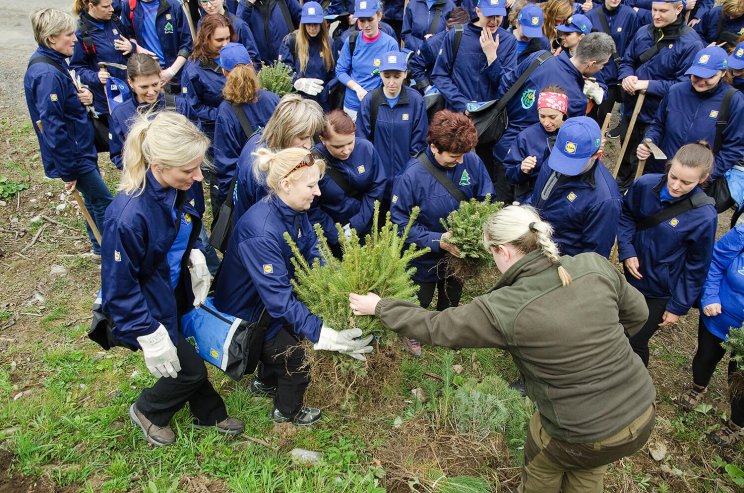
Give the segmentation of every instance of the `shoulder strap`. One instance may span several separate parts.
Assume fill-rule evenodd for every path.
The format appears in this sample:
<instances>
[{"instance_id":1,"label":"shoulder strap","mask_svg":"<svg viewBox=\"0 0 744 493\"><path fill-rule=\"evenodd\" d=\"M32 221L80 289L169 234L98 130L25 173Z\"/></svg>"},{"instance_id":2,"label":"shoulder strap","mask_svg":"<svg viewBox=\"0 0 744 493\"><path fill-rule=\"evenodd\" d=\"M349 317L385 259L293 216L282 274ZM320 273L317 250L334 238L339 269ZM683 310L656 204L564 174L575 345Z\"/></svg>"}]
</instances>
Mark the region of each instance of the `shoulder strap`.
<instances>
[{"instance_id":1,"label":"shoulder strap","mask_svg":"<svg viewBox=\"0 0 744 493\"><path fill-rule=\"evenodd\" d=\"M164 92L164 109L169 110L177 110L176 97L174 94L171 94L166 92L165 94Z\"/></svg>"},{"instance_id":2,"label":"shoulder strap","mask_svg":"<svg viewBox=\"0 0 744 493\"><path fill-rule=\"evenodd\" d=\"M731 101L737 91L737 89L730 87L724 96L721 103L716 124L715 141L713 147L713 154L719 154L722 144L723 132L728 124L728 119L730 111L730 107Z\"/></svg>"},{"instance_id":3,"label":"shoulder strap","mask_svg":"<svg viewBox=\"0 0 744 493\"><path fill-rule=\"evenodd\" d=\"M428 34L432 35L436 33L439 22L444 8L444 4L435 4L434 7L434 16L428 30Z\"/></svg>"},{"instance_id":4,"label":"shoulder strap","mask_svg":"<svg viewBox=\"0 0 744 493\"><path fill-rule=\"evenodd\" d=\"M464 193L440 170L436 168L424 151L420 151L415 158L450 194L456 200L460 202L468 200Z\"/></svg>"},{"instance_id":5,"label":"shoulder strap","mask_svg":"<svg viewBox=\"0 0 744 493\"><path fill-rule=\"evenodd\" d=\"M351 33L350 34L348 39L349 41L349 45L350 57L353 57L355 50L356 43L359 35L359 31L355 31Z\"/></svg>"},{"instance_id":6,"label":"shoulder strap","mask_svg":"<svg viewBox=\"0 0 744 493\"><path fill-rule=\"evenodd\" d=\"M495 110L493 110L497 113L503 110L509 102L521 88L532 73L547 60L553 57L553 55L550 51L546 50L532 61L528 67L519 77L506 93L499 101Z\"/></svg>"},{"instance_id":7,"label":"shoulder strap","mask_svg":"<svg viewBox=\"0 0 744 493\"><path fill-rule=\"evenodd\" d=\"M662 41L665 43L670 41L674 41L693 30L685 25L676 32L655 41L652 46L642 53L639 57L640 64L643 64L655 56L661 50ZM653 24L649 24L649 30L653 40Z\"/></svg>"},{"instance_id":8,"label":"shoulder strap","mask_svg":"<svg viewBox=\"0 0 744 493\"><path fill-rule=\"evenodd\" d=\"M56 61L49 57L45 56L40 56L33 59L29 62L28 67L40 63L44 63L48 64L52 66L59 71L64 75L70 78L72 77L69 72L59 65Z\"/></svg>"},{"instance_id":9,"label":"shoulder strap","mask_svg":"<svg viewBox=\"0 0 744 493\"><path fill-rule=\"evenodd\" d=\"M293 32L295 29L294 24L287 5L286 0L276 0L277 5L280 9L283 16L289 32Z\"/></svg>"},{"instance_id":10,"label":"shoulder strap","mask_svg":"<svg viewBox=\"0 0 744 493\"><path fill-rule=\"evenodd\" d=\"M244 133L247 139L251 139L250 138L254 132L254 128L253 127L248 120L243 109L243 104L231 103L232 108L236 115L238 119Z\"/></svg>"},{"instance_id":11,"label":"shoulder strap","mask_svg":"<svg viewBox=\"0 0 744 493\"><path fill-rule=\"evenodd\" d=\"M290 53L291 54L293 58L293 62L295 63L297 62L296 45L296 33L293 31L289 33L288 42L288 46Z\"/></svg>"},{"instance_id":12,"label":"shoulder strap","mask_svg":"<svg viewBox=\"0 0 744 493\"><path fill-rule=\"evenodd\" d=\"M315 158L324 159L327 163L325 171L334 183L341 188L345 195L354 198L359 198L362 194L350 184L340 172L333 166L327 162L328 160L319 149L313 147L311 151Z\"/></svg>"},{"instance_id":13,"label":"shoulder strap","mask_svg":"<svg viewBox=\"0 0 744 493\"><path fill-rule=\"evenodd\" d=\"M375 136L375 132L377 117L378 119L379 108L382 103L384 96L382 86L380 86L372 92L370 108L370 127L369 140L374 143Z\"/></svg>"},{"instance_id":14,"label":"shoulder strap","mask_svg":"<svg viewBox=\"0 0 744 493\"><path fill-rule=\"evenodd\" d=\"M685 212L694 208L698 208L707 205L711 205L715 206L715 199L707 195L703 192L697 192L690 197L679 201L651 216L645 217L636 222L636 231L648 229Z\"/></svg>"},{"instance_id":15,"label":"shoulder strap","mask_svg":"<svg viewBox=\"0 0 744 493\"><path fill-rule=\"evenodd\" d=\"M450 68L450 77L454 69L454 65L461 43L464 31L464 27L461 23L455 26L455 31L452 50L452 62Z\"/></svg>"},{"instance_id":16,"label":"shoulder strap","mask_svg":"<svg viewBox=\"0 0 744 493\"><path fill-rule=\"evenodd\" d=\"M90 25L81 13L79 18L78 27L80 34L80 41L83 47L83 51L87 57L93 57L96 53L95 46L91 35L90 34Z\"/></svg>"},{"instance_id":17,"label":"shoulder strap","mask_svg":"<svg viewBox=\"0 0 744 493\"><path fill-rule=\"evenodd\" d=\"M601 5L598 9L598 15L602 28L603 32L611 36L612 34L608 21ZM612 54L612 58L616 66L619 66L620 60L617 50L616 46L613 42Z\"/></svg>"}]
</instances>

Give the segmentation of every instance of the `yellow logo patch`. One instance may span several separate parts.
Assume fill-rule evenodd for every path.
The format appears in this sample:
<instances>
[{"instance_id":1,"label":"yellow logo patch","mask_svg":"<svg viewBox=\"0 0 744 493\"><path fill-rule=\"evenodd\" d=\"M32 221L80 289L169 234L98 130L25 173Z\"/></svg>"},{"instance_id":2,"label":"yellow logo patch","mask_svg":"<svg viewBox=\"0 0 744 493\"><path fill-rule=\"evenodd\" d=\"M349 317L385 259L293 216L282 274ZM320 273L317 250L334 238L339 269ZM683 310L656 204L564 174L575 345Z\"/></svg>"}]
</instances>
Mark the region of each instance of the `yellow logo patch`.
<instances>
[{"instance_id":1,"label":"yellow logo patch","mask_svg":"<svg viewBox=\"0 0 744 493\"><path fill-rule=\"evenodd\" d=\"M357 168L357 170L359 174L363 174L365 172L365 168L364 165L359 165Z\"/></svg>"},{"instance_id":2,"label":"yellow logo patch","mask_svg":"<svg viewBox=\"0 0 744 493\"><path fill-rule=\"evenodd\" d=\"M213 349L211 349L210 352L210 356L216 359L219 357L219 354L217 350Z\"/></svg>"},{"instance_id":3,"label":"yellow logo patch","mask_svg":"<svg viewBox=\"0 0 744 493\"><path fill-rule=\"evenodd\" d=\"M578 197L577 196L574 192L570 192L567 197L567 199L571 202L576 201L574 200Z\"/></svg>"},{"instance_id":4,"label":"yellow logo patch","mask_svg":"<svg viewBox=\"0 0 744 493\"><path fill-rule=\"evenodd\" d=\"M576 147L575 143L569 141L569 142L566 143L564 150L569 154L574 154L576 151Z\"/></svg>"},{"instance_id":5,"label":"yellow logo patch","mask_svg":"<svg viewBox=\"0 0 744 493\"><path fill-rule=\"evenodd\" d=\"M52 93L50 96L51 101L53 102L57 102L58 100L58 98L57 94Z\"/></svg>"},{"instance_id":6,"label":"yellow logo patch","mask_svg":"<svg viewBox=\"0 0 744 493\"><path fill-rule=\"evenodd\" d=\"M622 32L622 27L618 27L617 30L617 32Z\"/></svg>"},{"instance_id":7,"label":"yellow logo patch","mask_svg":"<svg viewBox=\"0 0 744 493\"><path fill-rule=\"evenodd\" d=\"M673 218L673 219L669 221L669 223L672 227L676 227L679 223L679 220L677 218Z\"/></svg>"},{"instance_id":8,"label":"yellow logo patch","mask_svg":"<svg viewBox=\"0 0 744 493\"><path fill-rule=\"evenodd\" d=\"M669 49L672 49L673 48L673 44L671 42L668 46Z\"/></svg>"},{"instance_id":9,"label":"yellow logo patch","mask_svg":"<svg viewBox=\"0 0 744 493\"><path fill-rule=\"evenodd\" d=\"M184 219L186 223L191 223L192 219L189 213L184 213Z\"/></svg>"},{"instance_id":10,"label":"yellow logo patch","mask_svg":"<svg viewBox=\"0 0 744 493\"><path fill-rule=\"evenodd\" d=\"M402 120L404 121L408 121L409 119L409 114L405 113L403 114L402 115Z\"/></svg>"},{"instance_id":11,"label":"yellow logo patch","mask_svg":"<svg viewBox=\"0 0 744 493\"><path fill-rule=\"evenodd\" d=\"M699 58L698 63L702 64L706 64L709 60L709 55L705 54Z\"/></svg>"},{"instance_id":12,"label":"yellow logo patch","mask_svg":"<svg viewBox=\"0 0 744 493\"><path fill-rule=\"evenodd\" d=\"M265 274L272 274L273 272L273 265L271 264L263 264L263 270Z\"/></svg>"},{"instance_id":13,"label":"yellow logo patch","mask_svg":"<svg viewBox=\"0 0 744 493\"><path fill-rule=\"evenodd\" d=\"M393 203L397 203L398 197L397 195L393 195L391 199L392 204Z\"/></svg>"},{"instance_id":14,"label":"yellow logo patch","mask_svg":"<svg viewBox=\"0 0 744 493\"><path fill-rule=\"evenodd\" d=\"M115 250L114 253L114 260L117 262L121 262L121 255L119 251Z\"/></svg>"},{"instance_id":15,"label":"yellow logo patch","mask_svg":"<svg viewBox=\"0 0 744 493\"><path fill-rule=\"evenodd\" d=\"M171 14L166 14L166 19L169 20L173 17L172 16Z\"/></svg>"},{"instance_id":16,"label":"yellow logo patch","mask_svg":"<svg viewBox=\"0 0 744 493\"><path fill-rule=\"evenodd\" d=\"M739 48L736 52L736 57L743 57L744 55L744 48Z\"/></svg>"},{"instance_id":17,"label":"yellow logo patch","mask_svg":"<svg viewBox=\"0 0 744 493\"><path fill-rule=\"evenodd\" d=\"M717 110L712 110L709 115L710 118L717 118L717 117L719 113Z\"/></svg>"},{"instance_id":18,"label":"yellow logo patch","mask_svg":"<svg viewBox=\"0 0 744 493\"><path fill-rule=\"evenodd\" d=\"M531 21L533 26L534 24L535 26L539 24L539 18L537 17L532 17Z\"/></svg>"},{"instance_id":19,"label":"yellow logo patch","mask_svg":"<svg viewBox=\"0 0 744 493\"><path fill-rule=\"evenodd\" d=\"M185 94L187 93L187 87L184 86L182 89L182 93Z\"/></svg>"},{"instance_id":20,"label":"yellow logo patch","mask_svg":"<svg viewBox=\"0 0 744 493\"><path fill-rule=\"evenodd\" d=\"M117 29L113 29L112 32L112 34L117 35L118 35L118 31Z\"/></svg>"},{"instance_id":21,"label":"yellow logo patch","mask_svg":"<svg viewBox=\"0 0 744 493\"><path fill-rule=\"evenodd\" d=\"M375 67L379 67L380 65L380 60L379 58L375 58L374 61L374 65Z\"/></svg>"},{"instance_id":22,"label":"yellow logo patch","mask_svg":"<svg viewBox=\"0 0 744 493\"><path fill-rule=\"evenodd\" d=\"M111 140L112 140L112 135L109 131L108 135L108 139Z\"/></svg>"}]
</instances>

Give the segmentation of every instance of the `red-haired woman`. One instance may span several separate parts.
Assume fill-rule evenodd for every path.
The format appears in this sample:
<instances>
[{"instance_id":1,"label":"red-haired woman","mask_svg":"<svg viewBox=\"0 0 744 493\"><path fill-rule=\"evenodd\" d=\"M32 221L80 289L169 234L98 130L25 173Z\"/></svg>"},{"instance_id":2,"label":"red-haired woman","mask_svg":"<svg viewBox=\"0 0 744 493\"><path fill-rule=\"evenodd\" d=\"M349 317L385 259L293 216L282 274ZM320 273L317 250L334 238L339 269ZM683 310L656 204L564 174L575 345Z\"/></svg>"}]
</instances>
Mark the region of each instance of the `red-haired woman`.
<instances>
[{"instance_id":1,"label":"red-haired woman","mask_svg":"<svg viewBox=\"0 0 744 493\"><path fill-rule=\"evenodd\" d=\"M402 230L408 222L411 210L418 205L420 213L412 227L406 241L415 244L420 248L429 247L432 251L417 259L411 265L417 268L412 280L419 286L418 296L421 307L429 307L436 290L438 293L437 310L441 311L449 307L458 305L463 287L447 270L443 261L446 252L459 257L458 248L445 241L452 234L444 230L440 220L459 207L460 201L475 198L482 201L487 194L493 194L494 189L485 166L479 157L472 151L477 142L476 130L469 118L460 113L444 110L437 113L430 123L428 133L428 147L409 162L406 171L394 182L391 200L391 218ZM407 340L406 345L415 356L421 353L420 345L415 341ZM444 185L440 179L449 185Z\"/></svg>"}]
</instances>

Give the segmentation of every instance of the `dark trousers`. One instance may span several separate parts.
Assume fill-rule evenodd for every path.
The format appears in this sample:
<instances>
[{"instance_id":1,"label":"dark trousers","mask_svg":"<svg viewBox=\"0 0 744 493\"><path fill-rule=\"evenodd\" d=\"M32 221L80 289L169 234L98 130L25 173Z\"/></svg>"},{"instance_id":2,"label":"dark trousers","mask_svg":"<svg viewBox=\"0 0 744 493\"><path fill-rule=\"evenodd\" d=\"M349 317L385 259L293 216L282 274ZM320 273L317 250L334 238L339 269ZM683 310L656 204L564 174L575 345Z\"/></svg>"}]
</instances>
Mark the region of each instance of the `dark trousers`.
<instances>
[{"instance_id":1,"label":"dark trousers","mask_svg":"<svg viewBox=\"0 0 744 493\"><path fill-rule=\"evenodd\" d=\"M703 387L707 387L718 363L719 363L725 354L725 351L721 345L722 341L715 336L706 329L701 318L698 328L698 347L692 362L693 382L697 385ZM744 426L744 397L740 397L731 400L731 419L737 426ZM728 379L730 384L733 374L737 369L736 362L730 358L728 365ZM733 359L734 354L730 355Z\"/></svg>"},{"instance_id":2,"label":"dark trousers","mask_svg":"<svg viewBox=\"0 0 744 493\"><path fill-rule=\"evenodd\" d=\"M76 184L76 188L83 196L85 205L89 212L100 233L103 234L103 227L105 211L112 200L112 196L102 177L98 168L78 176ZM92 247L94 253L100 254L101 248L86 221L86 228Z\"/></svg>"},{"instance_id":3,"label":"dark trousers","mask_svg":"<svg viewBox=\"0 0 744 493\"><path fill-rule=\"evenodd\" d=\"M628 145L616 179L621 192L625 192L633 183L638 166L638 159L636 155L636 151L638 146L641 142L649 125L641 122L637 120L630 136ZM631 119L627 114L626 118Z\"/></svg>"},{"instance_id":4,"label":"dark trousers","mask_svg":"<svg viewBox=\"0 0 744 493\"><path fill-rule=\"evenodd\" d=\"M668 299L652 298L645 298L649 311L649 315L646 324L642 327L640 331L630 338L630 343L633 350L642 360L647 368L649 361L649 341L659 328L657 324L661 323Z\"/></svg>"},{"instance_id":5,"label":"dark trousers","mask_svg":"<svg viewBox=\"0 0 744 493\"><path fill-rule=\"evenodd\" d=\"M161 378L151 387L142 391L135 405L154 425L162 427L167 425L175 413L188 403L192 414L201 425L213 425L225 419L227 414L224 402L209 381L206 367L204 362L191 345L179 334L177 353L181 367L176 378Z\"/></svg>"},{"instance_id":6,"label":"dark trousers","mask_svg":"<svg viewBox=\"0 0 744 493\"><path fill-rule=\"evenodd\" d=\"M260 365L257 372L258 378L263 384L277 388L274 405L283 415L293 417L299 412L303 405L305 392L310 382L309 370L305 364L305 353L298 338L283 328L276 336L269 340L264 341Z\"/></svg>"},{"instance_id":7,"label":"dark trousers","mask_svg":"<svg viewBox=\"0 0 744 493\"><path fill-rule=\"evenodd\" d=\"M420 304L423 308L428 308L432 301L435 291L438 292L438 297L436 311L442 311L447 308L457 306L460 300L462 292L462 285L453 275L435 283L418 283L419 289L417 296Z\"/></svg>"},{"instance_id":8,"label":"dark trousers","mask_svg":"<svg viewBox=\"0 0 744 493\"><path fill-rule=\"evenodd\" d=\"M476 145L475 152L482 160L493 184L495 193L494 199L509 204L514 201L514 185L507 181L505 174L505 169L502 163L494 158L493 153L493 144L480 144Z\"/></svg>"}]
</instances>

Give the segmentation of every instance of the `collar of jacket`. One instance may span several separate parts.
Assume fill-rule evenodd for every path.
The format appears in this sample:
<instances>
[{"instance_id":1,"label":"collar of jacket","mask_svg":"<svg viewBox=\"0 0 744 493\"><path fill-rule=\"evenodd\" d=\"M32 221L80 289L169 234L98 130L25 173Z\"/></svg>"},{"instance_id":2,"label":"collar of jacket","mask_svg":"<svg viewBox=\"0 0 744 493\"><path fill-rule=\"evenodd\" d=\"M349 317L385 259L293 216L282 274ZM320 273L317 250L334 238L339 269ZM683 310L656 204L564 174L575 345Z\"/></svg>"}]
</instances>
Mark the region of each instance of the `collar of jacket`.
<instances>
[{"instance_id":1,"label":"collar of jacket","mask_svg":"<svg viewBox=\"0 0 744 493\"><path fill-rule=\"evenodd\" d=\"M656 194L657 199L661 202L660 193L662 188L667 182L667 174L663 174L662 177L657 185L652 188ZM673 200L665 203L669 204L673 204L689 197L698 191L699 187L696 185L691 191L684 195L678 198L673 198Z\"/></svg>"},{"instance_id":2,"label":"collar of jacket","mask_svg":"<svg viewBox=\"0 0 744 493\"><path fill-rule=\"evenodd\" d=\"M135 103L136 109L140 114L145 114L150 111L157 111L162 110L165 106L165 97L164 93L160 93L157 100L153 103L149 103L143 102L141 103L136 100L136 96L133 96L132 101Z\"/></svg>"},{"instance_id":3,"label":"collar of jacket","mask_svg":"<svg viewBox=\"0 0 744 493\"><path fill-rule=\"evenodd\" d=\"M146 185L143 194L149 194L156 200L168 208L172 208L175 206L179 191L171 187L163 187L154 176L151 169L148 169L146 173Z\"/></svg>"},{"instance_id":4,"label":"collar of jacket","mask_svg":"<svg viewBox=\"0 0 744 493\"><path fill-rule=\"evenodd\" d=\"M272 207L276 208L285 224L290 224L294 225L296 221L299 216L306 213L305 211L297 211L288 206L285 202L273 193L267 197Z\"/></svg>"},{"instance_id":5,"label":"collar of jacket","mask_svg":"<svg viewBox=\"0 0 744 493\"><path fill-rule=\"evenodd\" d=\"M447 172L453 170L457 168L462 165L458 164L453 167L446 167L441 165L435 158L431 149L430 145L427 145L424 150L424 151L429 158L432 164L437 168L446 173ZM464 162L462 164L464 167Z\"/></svg>"},{"instance_id":6,"label":"collar of jacket","mask_svg":"<svg viewBox=\"0 0 744 493\"><path fill-rule=\"evenodd\" d=\"M52 48L47 47L40 44L38 48L38 53L51 59L58 63L61 67L65 69L69 69L69 66L64 55L57 51Z\"/></svg>"},{"instance_id":7,"label":"collar of jacket","mask_svg":"<svg viewBox=\"0 0 744 493\"><path fill-rule=\"evenodd\" d=\"M728 89L729 86L722 78L717 85L707 91L701 92L696 91L692 85L691 79L689 83L688 90L701 99L707 99L716 95Z\"/></svg>"},{"instance_id":8,"label":"collar of jacket","mask_svg":"<svg viewBox=\"0 0 744 493\"><path fill-rule=\"evenodd\" d=\"M79 22L80 30L83 31L82 27L83 23L87 28L88 31L97 30L101 29L98 24L105 25L112 20L107 21L94 19L86 12L82 12L79 17Z\"/></svg>"},{"instance_id":9,"label":"collar of jacket","mask_svg":"<svg viewBox=\"0 0 744 493\"><path fill-rule=\"evenodd\" d=\"M401 104L409 104L409 98L406 85L401 87L401 91L399 94L399 98L396 107ZM389 105L388 99L384 92L383 86L381 84L376 90L381 91L383 98L381 104Z\"/></svg>"},{"instance_id":10,"label":"collar of jacket","mask_svg":"<svg viewBox=\"0 0 744 493\"><path fill-rule=\"evenodd\" d=\"M502 276L496 285L491 291L494 291L504 287L513 285L519 278L531 276L538 274L554 266L547 257L543 254L541 250L536 250L527 254L510 267Z\"/></svg>"},{"instance_id":11,"label":"collar of jacket","mask_svg":"<svg viewBox=\"0 0 744 493\"><path fill-rule=\"evenodd\" d=\"M477 19L473 20L469 23L464 25L465 27L463 28L468 29L477 34L480 35L483 29L482 27L476 25ZM493 34L499 34L502 28L500 25Z\"/></svg>"},{"instance_id":12,"label":"collar of jacket","mask_svg":"<svg viewBox=\"0 0 744 493\"><path fill-rule=\"evenodd\" d=\"M619 12L621 7L623 4L618 5L615 9L611 10L607 9L604 3L600 6L605 15L610 17L615 15Z\"/></svg>"},{"instance_id":13,"label":"collar of jacket","mask_svg":"<svg viewBox=\"0 0 744 493\"><path fill-rule=\"evenodd\" d=\"M678 39L686 30L686 26L684 23L684 15L679 15L675 21L660 29L655 28L652 22L649 26L650 32L655 43L662 41Z\"/></svg>"},{"instance_id":14,"label":"collar of jacket","mask_svg":"<svg viewBox=\"0 0 744 493\"><path fill-rule=\"evenodd\" d=\"M222 75L221 67L217 64L216 60L208 58L206 62L200 59L199 58L198 63L206 70L210 70L220 75Z\"/></svg>"}]
</instances>

